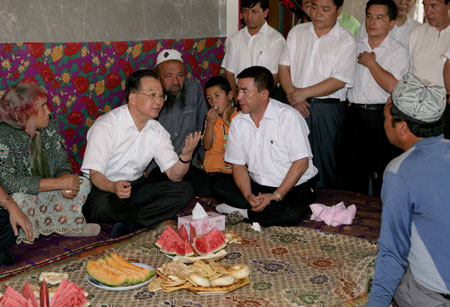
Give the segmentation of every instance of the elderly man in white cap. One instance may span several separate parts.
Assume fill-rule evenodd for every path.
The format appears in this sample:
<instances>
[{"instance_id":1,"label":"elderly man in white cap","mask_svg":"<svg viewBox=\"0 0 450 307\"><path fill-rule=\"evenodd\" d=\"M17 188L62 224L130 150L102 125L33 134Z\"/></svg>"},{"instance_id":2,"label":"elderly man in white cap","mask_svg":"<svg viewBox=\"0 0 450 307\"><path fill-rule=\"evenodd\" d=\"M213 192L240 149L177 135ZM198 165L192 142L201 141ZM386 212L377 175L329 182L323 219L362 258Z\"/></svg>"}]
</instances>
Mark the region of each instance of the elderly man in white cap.
<instances>
[{"instance_id":1,"label":"elderly man in white cap","mask_svg":"<svg viewBox=\"0 0 450 307\"><path fill-rule=\"evenodd\" d=\"M157 57L156 69L160 77L164 92L167 96L164 106L159 115L158 120L169 133L171 138L171 141L177 154L181 154L187 136L192 133L203 130L205 117L208 111L208 108L201 85L196 81L185 76L185 68L181 53L173 49L161 50ZM191 162L189 170L184 179L192 184L194 191L194 195L201 196L210 196L208 180L208 175L200 167L204 157L204 150L202 146L198 146L195 151L191 161L183 161L187 164ZM163 181L168 180L167 176L159 170L154 161L148 169L151 178L157 178L156 181Z\"/></svg>"},{"instance_id":2,"label":"elderly man in white cap","mask_svg":"<svg viewBox=\"0 0 450 307\"><path fill-rule=\"evenodd\" d=\"M378 242L379 251L368 306L389 306L393 298L399 306L450 306L450 223L450 142L442 137L443 121L442 116L445 106L445 91L442 87L430 85L412 74L407 74L396 86L385 108L385 130L390 142L406 152L390 162L385 171L382 193L383 208L381 230Z\"/></svg>"}]
</instances>

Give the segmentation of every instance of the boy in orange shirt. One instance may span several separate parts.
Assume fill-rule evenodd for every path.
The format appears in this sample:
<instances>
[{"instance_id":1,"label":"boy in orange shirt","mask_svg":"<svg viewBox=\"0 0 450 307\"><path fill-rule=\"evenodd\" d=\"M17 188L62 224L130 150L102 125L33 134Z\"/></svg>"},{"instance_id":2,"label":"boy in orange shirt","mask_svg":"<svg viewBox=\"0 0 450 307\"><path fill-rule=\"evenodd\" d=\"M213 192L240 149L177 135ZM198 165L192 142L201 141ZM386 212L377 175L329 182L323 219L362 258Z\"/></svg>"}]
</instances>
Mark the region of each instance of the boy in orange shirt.
<instances>
[{"instance_id":1,"label":"boy in orange shirt","mask_svg":"<svg viewBox=\"0 0 450 307\"><path fill-rule=\"evenodd\" d=\"M237 110L233 105L233 94L229 82L223 76L216 76L209 79L205 85L205 93L206 99L211 108L207 113L205 125L205 130L202 142L206 152L204 162L204 168L207 173L214 173L218 172L222 173L231 174L231 165L224 162L224 157L228 136L229 127L232 119L237 114Z\"/></svg>"}]
</instances>

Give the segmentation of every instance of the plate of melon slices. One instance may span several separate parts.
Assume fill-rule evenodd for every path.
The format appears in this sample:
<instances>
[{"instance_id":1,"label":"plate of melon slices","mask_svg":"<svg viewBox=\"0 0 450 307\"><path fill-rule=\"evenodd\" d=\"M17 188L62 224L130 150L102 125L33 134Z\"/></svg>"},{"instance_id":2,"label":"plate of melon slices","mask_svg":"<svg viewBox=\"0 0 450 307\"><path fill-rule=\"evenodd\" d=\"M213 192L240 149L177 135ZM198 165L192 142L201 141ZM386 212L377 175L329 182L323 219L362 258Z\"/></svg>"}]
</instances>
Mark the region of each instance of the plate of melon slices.
<instances>
[{"instance_id":1,"label":"plate of melon slices","mask_svg":"<svg viewBox=\"0 0 450 307\"><path fill-rule=\"evenodd\" d=\"M153 279L156 277L155 270L152 266L143 263L129 262L112 252L111 254L103 258L98 259L94 261L88 261L86 267L88 283L98 288L109 291L126 291L136 289L148 284Z\"/></svg>"}]
</instances>

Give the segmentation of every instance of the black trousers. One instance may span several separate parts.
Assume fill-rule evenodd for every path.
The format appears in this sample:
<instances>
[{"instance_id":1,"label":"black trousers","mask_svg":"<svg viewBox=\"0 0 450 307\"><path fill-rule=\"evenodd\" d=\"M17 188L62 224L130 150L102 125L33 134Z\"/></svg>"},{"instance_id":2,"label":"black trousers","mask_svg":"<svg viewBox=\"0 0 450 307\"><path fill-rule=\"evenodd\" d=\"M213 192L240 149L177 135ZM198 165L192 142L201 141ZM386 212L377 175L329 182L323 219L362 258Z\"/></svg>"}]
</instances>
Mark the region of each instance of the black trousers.
<instances>
[{"instance_id":1,"label":"black trousers","mask_svg":"<svg viewBox=\"0 0 450 307\"><path fill-rule=\"evenodd\" d=\"M168 181L152 183L148 181L144 176L132 182L132 190L130 198L126 199L120 199L113 193L103 191L93 186L91 191L83 208L83 213L88 221L103 223L114 224L118 222L125 222L134 221L148 227L167 219L174 217L193 197L193 193L191 185L185 181L177 182Z\"/></svg>"},{"instance_id":2,"label":"black trousers","mask_svg":"<svg viewBox=\"0 0 450 307\"><path fill-rule=\"evenodd\" d=\"M9 212L5 209L1 208L0 211L0 252L4 252L5 251L15 244L16 238L14 235L10 222L9 217Z\"/></svg>"},{"instance_id":3,"label":"black trousers","mask_svg":"<svg viewBox=\"0 0 450 307\"><path fill-rule=\"evenodd\" d=\"M183 180L190 183L193 189L195 196L204 197L211 197L211 194L209 186L209 175L204 170L194 166L190 165L189 169L185 176L184 176ZM148 177L151 182L159 182L170 181L170 180L165 173L161 173L160 168L157 166L149 173Z\"/></svg>"},{"instance_id":4,"label":"black trousers","mask_svg":"<svg viewBox=\"0 0 450 307\"><path fill-rule=\"evenodd\" d=\"M378 109L374 110L369 110L358 107L353 104L346 108L343 142L343 161L341 170L342 178L342 189L368 194L369 181L372 177L372 187L373 195L380 196L384 170L389 162L401 153L401 150L390 144L386 136L384 129L384 120L383 105L379 105Z\"/></svg>"},{"instance_id":5,"label":"black trousers","mask_svg":"<svg viewBox=\"0 0 450 307\"><path fill-rule=\"evenodd\" d=\"M338 183L338 164L341 145L342 132L344 119L344 103L336 99L320 99L312 98L307 100L311 105L309 108L310 116L305 119L310 130L309 139L313 155L313 164L318 168L319 176L315 186L322 188L336 188Z\"/></svg>"},{"instance_id":6,"label":"black trousers","mask_svg":"<svg viewBox=\"0 0 450 307\"><path fill-rule=\"evenodd\" d=\"M251 222L257 222L262 226L266 227L275 225L278 226L295 226L311 212L309 205L315 201L315 194L310 186L309 182L293 187L287 194L283 200L279 202L273 201L261 212L256 212L251 210L251 206L244 197L235 183L232 175L228 174L216 173L211 180L211 192L216 199L237 208L248 209L248 217ZM277 188L260 185L251 179L251 188L254 195L274 192Z\"/></svg>"}]
</instances>

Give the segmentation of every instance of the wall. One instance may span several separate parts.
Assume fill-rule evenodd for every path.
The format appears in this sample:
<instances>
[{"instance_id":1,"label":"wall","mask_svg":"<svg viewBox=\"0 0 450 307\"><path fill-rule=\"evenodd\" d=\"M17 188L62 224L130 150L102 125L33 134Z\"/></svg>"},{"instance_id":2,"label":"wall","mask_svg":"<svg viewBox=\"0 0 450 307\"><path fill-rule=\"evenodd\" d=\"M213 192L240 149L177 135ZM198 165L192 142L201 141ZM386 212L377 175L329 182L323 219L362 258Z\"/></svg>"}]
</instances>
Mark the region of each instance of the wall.
<instances>
[{"instance_id":1,"label":"wall","mask_svg":"<svg viewBox=\"0 0 450 307\"><path fill-rule=\"evenodd\" d=\"M1 0L0 15L0 42L85 42L108 41L132 41L169 38L173 39L186 38L223 37L227 35L227 0L73 0Z\"/></svg>"}]
</instances>

